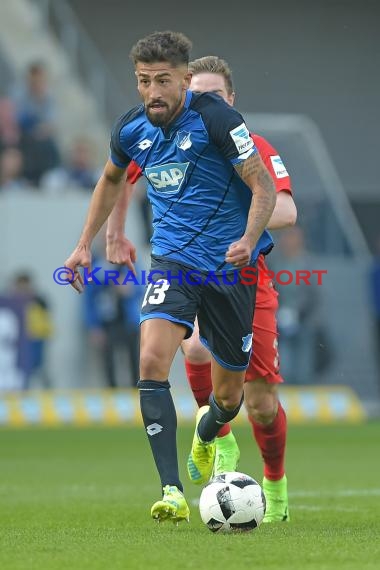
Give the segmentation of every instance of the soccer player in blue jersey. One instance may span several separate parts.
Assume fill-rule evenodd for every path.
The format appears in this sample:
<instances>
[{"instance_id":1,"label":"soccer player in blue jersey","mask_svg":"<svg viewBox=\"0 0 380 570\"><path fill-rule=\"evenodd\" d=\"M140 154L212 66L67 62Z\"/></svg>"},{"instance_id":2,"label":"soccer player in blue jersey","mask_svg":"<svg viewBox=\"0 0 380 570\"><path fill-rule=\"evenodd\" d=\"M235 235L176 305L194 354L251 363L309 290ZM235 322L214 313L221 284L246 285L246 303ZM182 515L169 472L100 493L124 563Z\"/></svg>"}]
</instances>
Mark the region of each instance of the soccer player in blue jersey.
<instances>
[{"instance_id":1,"label":"soccer player in blue jersey","mask_svg":"<svg viewBox=\"0 0 380 570\"><path fill-rule=\"evenodd\" d=\"M207 478L211 475L215 454L215 438L221 426L234 418L241 407L245 372L251 352L255 286L244 284L240 269L253 267L259 254L269 252L274 243L265 228L274 208L276 197L273 181L261 159L240 113L214 94L193 94L188 88L191 77L188 70L191 42L182 33L167 31L153 33L137 42L131 53L142 103L121 117L114 126L111 137L111 154L93 193L84 227L77 246L64 264L74 272L73 287L80 292L84 287L79 267L91 268L91 243L110 213L125 185L125 171L133 159L140 167L149 182L148 195L153 210L152 269L159 275L147 286L141 313L140 379L138 383L142 416L163 490L163 497L151 507L151 516L156 520L188 521L189 511L179 476L176 440L176 415L168 380L171 364L182 340L191 336L197 314L201 339L212 354L212 393L209 404L198 411L191 455L195 470ZM193 281L190 273L199 272Z\"/></svg>"}]
</instances>

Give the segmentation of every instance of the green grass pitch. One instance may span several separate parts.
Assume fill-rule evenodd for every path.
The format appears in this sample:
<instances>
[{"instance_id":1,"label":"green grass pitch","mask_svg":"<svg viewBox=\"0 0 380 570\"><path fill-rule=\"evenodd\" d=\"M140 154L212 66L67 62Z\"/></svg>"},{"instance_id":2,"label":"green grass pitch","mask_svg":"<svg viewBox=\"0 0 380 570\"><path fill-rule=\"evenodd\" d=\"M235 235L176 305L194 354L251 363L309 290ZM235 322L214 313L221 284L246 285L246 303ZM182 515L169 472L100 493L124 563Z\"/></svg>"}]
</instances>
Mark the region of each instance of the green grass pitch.
<instances>
[{"instance_id":1,"label":"green grass pitch","mask_svg":"<svg viewBox=\"0 0 380 570\"><path fill-rule=\"evenodd\" d=\"M77 429L73 428L0 430L0 570L61 570L176 569L287 570L378 570L380 556L380 422L353 426L289 426L287 468L289 482L291 524L262 525L255 532L238 535L214 535L202 524L196 502L201 490L186 482L185 463L192 437L192 426L180 426L178 432L179 454L186 496L191 505L191 522L179 525L154 523L149 516L150 505L159 498L160 488L143 427ZM262 481L262 466L248 426L239 425L235 430L241 449L240 470Z\"/></svg>"}]
</instances>

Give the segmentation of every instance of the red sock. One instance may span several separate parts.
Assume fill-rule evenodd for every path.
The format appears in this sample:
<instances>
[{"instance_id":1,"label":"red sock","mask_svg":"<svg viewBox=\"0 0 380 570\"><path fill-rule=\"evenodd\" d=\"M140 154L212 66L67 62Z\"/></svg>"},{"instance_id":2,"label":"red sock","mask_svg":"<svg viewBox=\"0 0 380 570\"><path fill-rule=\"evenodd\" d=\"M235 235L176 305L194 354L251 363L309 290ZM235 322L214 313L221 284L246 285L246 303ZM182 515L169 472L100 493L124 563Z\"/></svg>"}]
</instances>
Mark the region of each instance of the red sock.
<instances>
[{"instance_id":1,"label":"red sock","mask_svg":"<svg viewBox=\"0 0 380 570\"><path fill-rule=\"evenodd\" d=\"M285 462L285 449L286 443L287 421L285 411L279 401L277 415L271 424L265 425L256 422L249 416L249 420L252 426L254 436L259 447L264 461L264 476L270 480L276 481L282 478L285 472L284 464Z\"/></svg>"},{"instance_id":2,"label":"red sock","mask_svg":"<svg viewBox=\"0 0 380 570\"><path fill-rule=\"evenodd\" d=\"M203 364L195 364L185 359L185 366L187 378L192 391L199 407L203 406L208 404L209 397L212 391L211 370L211 362ZM230 425L227 423L219 430L218 437L222 437L228 434L231 430Z\"/></svg>"}]
</instances>

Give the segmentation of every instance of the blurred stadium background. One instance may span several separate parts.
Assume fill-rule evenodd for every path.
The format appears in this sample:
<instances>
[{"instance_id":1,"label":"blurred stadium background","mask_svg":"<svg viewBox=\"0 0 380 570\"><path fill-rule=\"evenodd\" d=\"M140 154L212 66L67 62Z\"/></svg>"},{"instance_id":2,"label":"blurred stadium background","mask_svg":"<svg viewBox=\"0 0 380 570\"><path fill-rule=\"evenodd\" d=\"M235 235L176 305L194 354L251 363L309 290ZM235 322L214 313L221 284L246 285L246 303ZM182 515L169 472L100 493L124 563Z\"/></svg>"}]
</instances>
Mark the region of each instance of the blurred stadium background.
<instances>
[{"instance_id":1,"label":"blurred stadium background","mask_svg":"<svg viewBox=\"0 0 380 570\"><path fill-rule=\"evenodd\" d=\"M113 379L119 391L94 394L90 391L113 385L99 356L104 353L105 333L90 320L94 310L68 287L58 286L53 279L53 270L62 265L78 239L91 193L92 184L107 157L110 129L116 117L139 101L128 51L139 38L155 30L174 29L185 32L193 40L193 58L216 53L231 64L237 93L236 104L253 130L267 137L280 152L290 172L308 262L313 269L327 270L322 286L314 288L313 313L310 317L310 372L299 382L291 370L286 379L290 390L283 395L289 410L295 410L289 420L312 419L358 419L379 414L380 382L379 358L380 292L372 277L380 262L380 195L378 167L378 138L380 87L380 46L378 28L380 5L374 0L321 0L311 3L300 0L243 1L231 9L216 2L194 1L181 6L173 0L140 5L119 0L104 3L92 0L5 0L0 3L0 178L0 425L67 421L135 421L135 394L122 391L134 385L133 356L117 346ZM140 250L140 267L147 268L146 206L142 187L127 219L128 234ZM28 95L32 72L44 91L41 125L32 124ZM186 382L180 354L171 373L174 386L186 393ZM192 418L192 401L185 398L179 414ZM74 402L61 391L75 389L85 390ZM36 389L43 389L44 399L30 395Z\"/></svg>"}]
</instances>

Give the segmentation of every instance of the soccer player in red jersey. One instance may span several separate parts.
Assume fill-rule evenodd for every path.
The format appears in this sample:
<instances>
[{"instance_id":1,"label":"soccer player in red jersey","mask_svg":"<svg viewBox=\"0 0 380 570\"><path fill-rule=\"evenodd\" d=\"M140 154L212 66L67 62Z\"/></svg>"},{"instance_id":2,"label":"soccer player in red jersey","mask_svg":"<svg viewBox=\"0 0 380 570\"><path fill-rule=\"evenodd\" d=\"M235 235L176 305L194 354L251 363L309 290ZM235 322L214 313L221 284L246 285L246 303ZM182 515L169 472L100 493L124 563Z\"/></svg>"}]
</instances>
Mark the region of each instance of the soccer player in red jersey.
<instances>
[{"instance_id":1,"label":"soccer player in red jersey","mask_svg":"<svg viewBox=\"0 0 380 570\"><path fill-rule=\"evenodd\" d=\"M264 473L263 486L267 501L267 509L264 522L289 521L287 486L285 471L285 452L287 428L286 415L278 397L278 384L283 382L279 369L278 336L276 317L278 306L278 294L271 279L266 276L268 271L264 255L259 255L257 267L258 274L256 300L253 324L253 350L249 366L246 372L244 390L244 400L252 430L264 462ZM277 193L276 205L267 229L279 229L296 224L297 211L292 195L290 178L278 153L267 140L256 134L251 134L260 154L274 181ZM142 174L141 169L134 162L128 167L126 191L109 218L108 227L107 257L113 263L126 263L132 270L136 255L135 247L124 236L125 217L133 185ZM210 352L201 344L197 326L191 337L182 342L187 378L199 407L206 405L212 390ZM198 92L210 91L219 95L233 106L235 97L231 71L225 61L215 56L207 56L191 62L189 68L192 73L191 90ZM221 429L216 440L216 453L214 474L236 470L240 454L238 446L229 424L225 424ZM193 479L192 469L188 468L189 477L195 483L205 483L205 480Z\"/></svg>"}]
</instances>

